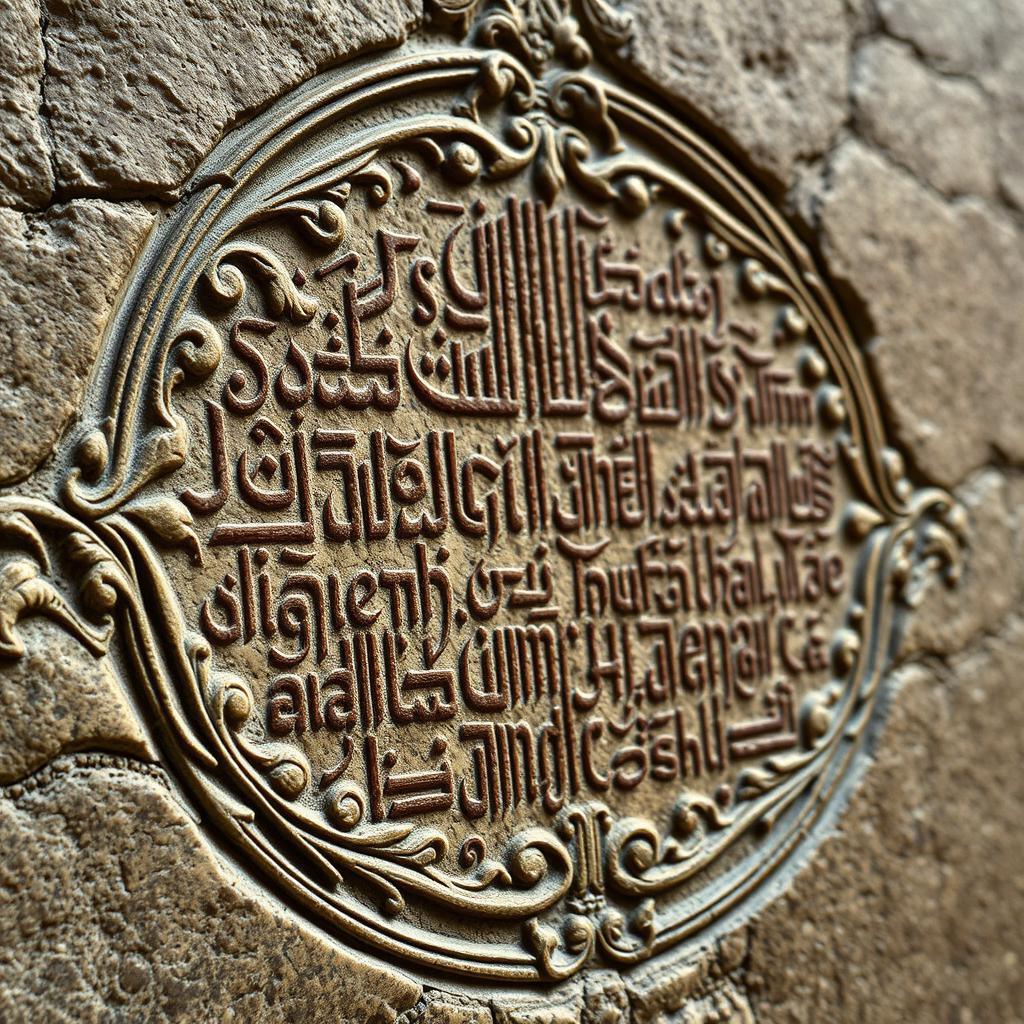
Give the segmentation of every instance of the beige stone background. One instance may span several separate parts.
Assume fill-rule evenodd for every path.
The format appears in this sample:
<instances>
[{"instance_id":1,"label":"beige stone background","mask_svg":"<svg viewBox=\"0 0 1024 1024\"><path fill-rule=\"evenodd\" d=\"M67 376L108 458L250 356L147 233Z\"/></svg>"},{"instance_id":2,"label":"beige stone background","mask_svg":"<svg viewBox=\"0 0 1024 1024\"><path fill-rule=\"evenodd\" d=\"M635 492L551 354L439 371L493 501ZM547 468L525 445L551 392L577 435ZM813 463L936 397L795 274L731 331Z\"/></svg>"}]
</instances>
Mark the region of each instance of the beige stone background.
<instances>
[{"instance_id":1,"label":"beige stone background","mask_svg":"<svg viewBox=\"0 0 1024 1024\"><path fill-rule=\"evenodd\" d=\"M905 642L892 708L856 791L833 830L784 891L743 930L686 961L619 980L609 975L560 992L556 1004L513 1007L447 996L348 953L258 890L199 829L176 799L117 686L54 630L48 647L0 679L0 1021L419 1022L762 1022L937 1022L947 1024L1024 1021L1024 282L1024 0L623 0L640 17L630 59L671 105L707 128L789 214L823 262L869 356L892 428L916 479L952 487L971 512L971 561L959 592L933 591ZM224 133L305 79L358 53L395 44L419 24L421 6L409 0L0 0L0 482L20 481L46 459L75 412L117 294L158 211L173 206L190 175Z\"/></svg>"}]
</instances>

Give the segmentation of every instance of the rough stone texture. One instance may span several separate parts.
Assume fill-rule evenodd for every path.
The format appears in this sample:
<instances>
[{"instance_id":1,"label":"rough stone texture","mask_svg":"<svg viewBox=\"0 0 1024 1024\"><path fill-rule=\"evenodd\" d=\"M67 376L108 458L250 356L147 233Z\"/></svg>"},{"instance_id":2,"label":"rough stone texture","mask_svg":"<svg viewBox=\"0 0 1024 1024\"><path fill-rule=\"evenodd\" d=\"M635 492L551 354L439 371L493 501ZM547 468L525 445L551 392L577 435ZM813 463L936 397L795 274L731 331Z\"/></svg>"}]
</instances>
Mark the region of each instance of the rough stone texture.
<instances>
[{"instance_id":1,"label":"rough stone texture","mask_svg":"<svg viewBox=\"0 0 1024 1024\"><path fill-rule=\"evenodd\" d=\"M1012 460L1024 460L1024 421L1019 412L1019 397L1024 387L1024 347L1021 343L1021 297L1024 293L1024 238L990 206L971 199L951 205L860 142L849 140L830 159L819 207L822 251L834 279L864 305L878 336L871 346L871 355L895 434L926 478L953 487L998 452Z\"/></svg>"},{"instance_id":2,"label":"rough stone texture","mask_svg":"<svg viewBox=\"0 0 1024 1024\"><path fill-rule=\"evenodd\" d=\"M930 71L916 60L910 48L888 40L871 41L856 57L852 87L858 129L869 141L921 179L945 194L971 194L991 196L996 190L997 141L986 98L978 86L965 80L950 80Z\"/></svg>"},{"instance_id":3,"label":"rough stone texture","mask_svg":"<svg viewBox=\"0 0 1024 1024\"><path fill-rule=\"evenodd\" d=\"M894 37L911 43L926 60L937 68L951 73L972 74L990 60L1003 27L1009 4L1004 9L999 0L970 0L955 4L944 3L940 0L877 0L877 8L886 31Z\"/></svg>"},{"instance_id":4,"label":"rough stone texture","mask_svg":"<svg viewBox=\"0 0 1024 1024\"><path fill-rule=\"evenodd\" d=\"M438 991L434 991L427 994L423 1001L418 1020L419 1024L493 1024L493 1013L488 1002Z\"/></svg>"},{"instance_id":5,"label":"rough stone texture","mask_svg":"<svg viewBox=\"0 0 1024 1024\"><path fill-rule=\"evenodd\" d=\"M970 557L957 587L930 586L921 605L910 618L902 649L903 658L930 654L945 656L961 651L976 637L997 627L1024 602L1024 508L1018 492L1020 476L1009 480L997 470L988 469L972 477L955 494L968 513Z\"/></svg>"},{"instance_id":6,"label":"rough stone texture","mask_svg":"<svg viewBox=\"0 0 1024 1024\"><path fill-rule=\"evenodd\" d=\"M575 1024L580 1021L582 1010L581 1002L578 997L579 985L574 987L571 998L556 1001L542 996L540 999L527 997L519 1000L506 1000L502 1003L492 1003L492 1017L495 1024Z\"/></svg>"},{"instance_id":7,"label":"rough stone texture","mask_svg":"<svg viewBox=\"0 0 1024 1024\"><path fill-rule=\"evenodd\" d=\"M999 30L994 46L994 61L981 69L981 80L993 98L998 132L999 182L1004 198L1019 210L1024 210L1024 6L1016 0L1003 0L1000 7Z\"/></svg>"},{"instance_id":8,"label":"rough stone texture","mask_svg":"<svg viewBox=\"0 0 1024 1024\"><path fill-rule=\"evenodd\" d=\"M653 967L642 968L626 980L632 1024L656 1024L688 1018L701 1024L753 1024L754 1019L747 989L746 969L749 956L749 932L742 927L724 939L706 948L695 958L672 961Z\"/></svg>"},{"instance_id":9,"label":"rough stone texture","mask_svg":"<svg viewBox=\"0 0 1024 1024\"><path fill-rule=\"evenodd\" d=\"M629 58L651 82L730 138L747 160L782 183L788 181L797 162L822 154L847 115L848 50L852 35L842 0L793 0L787 3L699 0L690 4L670 0L633 0L624 7L634 11L638 36L629 49Z\"/></svg>"},{"instance_id":10,"label":"rough stone texture","mask_svg":"<svg viewBox=\"0 0 1024 1024\"><path fill-rule=\"evenodd\" d=\"M0 25L4 26L0 38L0 205L21 207L44 204L51 195L54 183L47 143L39 114L44 55L40 31L39 11L37 7L17 0L1 0L0 5Z\"/></svg>"},{"instance_id":11,"label":"rough stone texture","mask_svg":"<svg viewBox=\"0 0 1024 1024\"><path fill-rule=\"evenodd\" d=\"M1024 935L1019 925L1024 889L1020 812L1024 796L1024 709L1018 691L1024 665L1024 631L1018 621L968 655L935 668L915 667L901 673L900 688L867 777L836 831L780 900L760 915L752 936L754 1008L759 1024L792 1024L825 1020L874 1022L927 1021L1020 1022L1024 1017Z\"/></svg>"},{"instance_id":12,"label":"rough stone texture","mask_svg":"<svg viewBox=\"0 0 1024 1024\"><path fill-rule=\"evenodd\" d=\"M629 1019L630 1004L628 992L624 982L618 974L610 971L606 973L595 972L586 979L583 995L583 1007L581 1017L583 1024L618 1024Z\"/></svg>"},{"instance_id":13,"label":"rough stone texture","mask_svg":"<svg viewBox=\"0 0 1024 1024\"><path fill-rule=\"evenodd\" d=\"M11 1024L118 1021L304 1022L389 1024L419 998L419 987L395 972L378 970L332 944L255 892L212 854L193 823L156 777L94 755L80 765L57 762L64 774L48 769L28 785L11 788L0 802L0 951L0 1018Z\"/></svg>"},{"instance_id":14,"label":"rough stone texture","mask_svg":"<svg viewBox=\"0 0 1024 1024\"><path fill-rule=\"evenodd\" d=\"M980 85L992 107L987 120L997 133L999 185L1005 198L1018 208L1024 207L1024 130L1024 6L1016 0L974 0L970 3L949 4L939 0L879 0L878 8L883 26L892 37L906 41L926 64L940 72Z\"/></svg>"},{"instance_id":15,"label":"rough stone texture","mask_svg":"<svg viewBox=\"0 0 1024 1024\"><path fill-rule=\"evenodd\" d=\"M918 477L953 486L969 511L972 553L960 591L930 590L903 645L899 687L873 759L833 834L775 902L725 951L660 975L579 993L582 1019L597 1024L636 1022L1011 1022L1024 1020L1024 825L1023 626L1018 618L1024 586L1024 414L1024 235L1024 6L1020 0L728 3L628 0L641 34L631 53L652 84L721 135L774 191L790 189L809 242L843 295L871 357L894 432ZM159 781L133 763L96 759L59 775L78 755L42 769L0 802L0 1019L14 1021L167 1020L489 1022L510 1012L421 992L399 974L363 966L238 877ZM42 208L54 190L45 122L50 121L61 195L171 197L229 128L329 63L400 39L419 14L416 3L358 4L248 4L54 3L45 5L45 47L35 2L6 0L0 44L0 206ZM0 209L0 482L22 477L47 455L77 404L114 297L153 217L140 205L88 200L31 213ZM57 645L1 686L0 781L22 777L64 751L97 746L145 755L141 731L104 674Z\"/></svg>"},{"instance_id":16,"label":"rough stone texture","mask_svg":"<svg viewBox=\"0 0 1024 1024\"><path fill-rule=\"evenodd\" d=\"M29 642L26 657L0 673L0 786L32 773L57 755L77 750L102 749L117 750L150 760L154 757L136 712L107 661L85 657L78 643L53 624L42 622L25 627L41 631Z\"/></svg>"},{"instance_id":17,"label":"rough stone texture","mask_svg":"<svg viewBox=\"0 0 1024 1024\"><path fill-rule=\"evenodd\" d=\"M81 201L53 207L41 214L27 214L0 208L0 420L4 438L0 453L0 484L26 476L50 453L60 431L79 406L85 381L92 369L105 325L121 285L152 223L152 215L138 204L115 205L97 201Z\"/></svg>"},{"instance_id":18,"label":"rough stone texture","mask_svg":"<svg viewBox=\"0 0 1024 1024\"><path fill-rule=\"evenodd\" d=\"M1001 116L998 129L999 163L999 184L1008 200L1019 209L1024 210L1024 102L1019 107L1013 103Z\"/></svg>"},{"instance_id":19,"label":"rough stone texture","mask_svg":"<svg viewBox=\"0 0 1024 1024\"><path fill-rule=\"evenodd\" d=\"M88 0L54 0L49 7L46 105L52 129L59 188L74 194L117 196L167 196L175 193L229 126L332 63L399 42L422 8L412 0L364 0L341 4L328 0L299 4L278 0L253 6L241 0L171 4L150 0L92 2Z\"/></svg>"}]
</instances>

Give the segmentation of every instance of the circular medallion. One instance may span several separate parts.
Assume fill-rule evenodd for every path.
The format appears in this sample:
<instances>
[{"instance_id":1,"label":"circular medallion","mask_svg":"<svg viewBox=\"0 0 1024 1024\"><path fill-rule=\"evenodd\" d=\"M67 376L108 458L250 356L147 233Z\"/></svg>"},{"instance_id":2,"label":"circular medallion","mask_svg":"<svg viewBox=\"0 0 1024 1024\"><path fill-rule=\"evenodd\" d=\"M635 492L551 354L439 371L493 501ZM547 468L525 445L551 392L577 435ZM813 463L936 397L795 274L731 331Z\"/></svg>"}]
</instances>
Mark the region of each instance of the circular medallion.
<instances>
[{"instance_id":1,"label":"circular medallion","mask_svg":"<svg viewBox=\"0 0 1024 1024\"><path fill-rule=\"evenodd\" d=\"M904 604L913 601L930 564L955 576L959 514L942 491L913 491L885 437L863 360L831 295L795 235L743 175L704 138L615 79L592 55L624 41L629 23L592 0L583 27L561 10L497 3L460 22L466 41L429 31L402 50L322 75L228 138L151 242L92 384L86 427L64 466L53 504L8 498L2 513L42 540L59 533L63 586L82 586L61 614L87 645L110 655L145 698L168 759L207 820L259 876L332 933L425 967L512 981L567 978L593 959L624 968L697 936L747 902L811 835L865 742Z\"/></svg>"}]
</instances>

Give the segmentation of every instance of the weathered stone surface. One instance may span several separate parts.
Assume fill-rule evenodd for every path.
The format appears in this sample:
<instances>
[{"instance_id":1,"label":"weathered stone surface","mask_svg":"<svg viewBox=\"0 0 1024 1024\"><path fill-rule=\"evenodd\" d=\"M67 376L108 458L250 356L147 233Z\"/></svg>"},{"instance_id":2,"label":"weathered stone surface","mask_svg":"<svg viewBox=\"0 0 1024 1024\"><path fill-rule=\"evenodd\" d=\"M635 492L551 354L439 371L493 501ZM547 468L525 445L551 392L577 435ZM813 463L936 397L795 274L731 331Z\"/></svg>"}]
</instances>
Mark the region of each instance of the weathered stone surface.
<instances>
[{"instance_id":1,"label":"weathered stone surface","mask_svg":"<svg viewBox=\"0 0 1024 1024\"><path fill-rule=\"evenodd\" d=\"M820 156L846 118L848 107L847 73L851 32L842 0L800 0L782 5L767 3L750 4L735 0L720 4L706 0L683 4L670 0L632 0L624 7L634 13L638 36L629 50L629 59L647 78L728 137L763 172L787 184L797 161Z\"/></svg>"},{"instance_id":2,"label":"weathered stone surface","mask_svg":"<svg viewBox=\"0 0 1024 1024\"><path fill-rule=\"evenodd\" d=\"M1004 198L1019 209L1024 209L1024 6L1014 0L1003 0L1000 6L999 32L994 44L994 57L990 64L982 69L981 81L993 98L995 107L999 141L999 182Z\"/></svg>"},{"instance_id":3,"label":"weathered stone surface","mask_svg":"<svg viewBox=\"0 0 1024 1024\"><path fill-rule=\"evenodd\" d=\"M762 1024L833 1020L875 1022L916 1021L1020 1021L1024 997L1024 932L1018 927L1024 880L1021 855L1024 832L1019 810L1024 798L1024 706L1019 698L1019 680L1024 669L1024 630L1017 620L1010 628L937 672L919 666L903 671L891 715L879 741L876 759L837 829L780 900L761 914L753 933L751 957L756 1018Z\"/></svg>"},{"instance_id":4,"label":"weathered stone surface","mask_svg":"<svg viewBox=\"0 0 1024 1024\"><path fill-rule=\"evenodd\" d=\"M80 201L52 208L39 215L0 209L0 429L4 438L0 451L0 484L28 475L51 452L61 429L79 406L84 383L93 366L103 331L115 298L152 223L152 215L138 204L115 205L94 201Z\"/></svg>"},{"instance_id":5,"label":"weathered stone surface","mask_svg":"<svg viewBox=\"0 0 1024 1024\"><path fill-rule=\"evenodd\" d=\"M951 77L948 84L979 85L995 109L986 119L998 135L998 180L1002 196L1018 208L1024 206L1024 183L1021 169L1024 165L1024 10L1018 0L976 0L970 3L951 5L938 0L881 0L878 7L884 29L892 36L906 42L929 66ZM943 164L951 158L948 148L939 158Z\"/></svg>"},{"instance_id":6,"label":"weathered stone surface","mask_svg":"<svg viewBox=\"0 0 1024 1024\"><path fill-rule=\"evenodd\" d=\"M862 303L878 335L870 350L896 437L928 479L953 487L998 451L1011 460L1024 460L1024 423L1019 413L1019 396L1024 388L1021 305L1024 292L1024 242L1013 226L986 204L973 200L947 204L883 157L852 140L833 155L819 205L823 251L833 277Z\"/></svg>"},{"instance_id":7,"label":"weathered stone surface","mask_svg":"<svg viewBox=\"0 0 1024 1024\"><path fill-rule=\"evenodd\" d=\"M279 0L253 8L243 0L170 6L149 0L126 3L55 0L49 5L47 105L53 133L59 187L75 194L122 196L167 196L175 192L230 126L330 64L400 41L423 7L412 0L370 0L341 4L325 0L299 5Z\"/></svg>"},{"instance_id":8,"label":"weathered stone surface","mask_svg":"<svg viewBox=\"0 0 1024 1024\"><path fill-rule=\"evenodd\" d=\"M802 178L799 199L813 244L860 318L896 438L909 454L916 480L952 486L969 512L971 557L957 591L933 585L912 620L901 655L924 663L906 666L874 759L831 836L776 903L702 959L587 983L559 1004L510 1006L420 989L400 974L372 967L299 919L220 858L171 793L138 763L59 756L92 747L151 756L132 706L106 670L45 623L46 650L0 676L0 784L59 761L0 800L0 1019L7 1021L398 1021L402 1024L563 1024L577 1012L586 1024L740 1024L807 1021L1024 1021L1022 803L1024 626L1013 617L1024 591L1024 459L1024 242L1002 202L1024 209L1024 6L1017 0L876 0L884 37L851 44L875 28L868 4L800 0L758 5L628 0L640 33L632 54L649 80L720 135L775 188L788 184L850 129L862 137L840 145L817 171ZM62 194L171 197L226 131L322 67L401 38L422 7L412 0L351 4L194 5L50 3L45 20L51 71L41 92L42 50L37 4L7 0L0 72L0 206L39 207L52 199L53 180L40 102L53 125ZM0 210L0 483L21 478L46 457L77 406L114 299L154 217L136 202L75 201L38 214Z\"/></svg>"},{"instance_id":9,"label":"weathered stone surface","mask_svg":"<svg viewBox=\"0 0 1024 1024\"><path fill-rule=\"evenodd\" d=\"M998 135L999 161L999 184L1007 200L1019 209L1024 210L1024 108L1018 108L1014 106L1002 113L999 120Z\"/></svg>"},{"instance_id":10,"label":"weathered stone surface","mask_svg":"<svg viewBox=\"0 0 1024 1024\"><path fill-rule=\"evenodd\" d=\"M488 1000L434 990L426 993L421 1003L410 1016L416 1024L492 1024L493 1016Z\"/></svg>"},{"instance_id":11,"label":"weathered stone surface","mask_svg":"<svg viewBox=\"0 0 1024 1024\"><path fill-rule=\"evenodd\" d=\"M877 7L886 31L894 37L908 42L935 67L948 72L967 74L974 72L989 62L1002 29L1005 16L999 0L970 0L952 5L939 0L878 0Z\"/></svg>"},{"instance_id":12,"label":"weathered stone surface","mask_svg":"<svg viewBox=\"0 0 1024 1024\"><path fill-rule=\"evenodd\" d=\"M0 803L0 843L5 851L0 876L0 1016L13 1024L70 1021L218 1021L389 1024L418 999L419 987L398 974L359 961L256 894L205 846L194 825L157 777L95 755L80 765L57 762L64 774L51 769L7 793Z\"/></svg>"},{"instance_id":13,"label":"weathered stone surface","mask_svg":"<svg viewBox=\"0 0 1024 1024\"><path fill-rule=\"evenodd\" d=\"M581 1020L582 1008L580 997L580 986L576 983L569 992L557 998L529 996L498 1001L492 1005L493 1024L576 1024Z\"/></svg>"},{"instance_id":14,"label":"weathered stone surface","mask_svg":"<svg viewBox=\"0 0 1024 1024\"><path fill-rule=\"evenodd\" d=\"M133 705L128 699L107 660L97 660L85 653L77 642L52 624L42 623L37 626L44 638L40 647L31 647L25 659L7 667L0 677L0 784L10 783L34 771L59 754L76 750L99 749L120 750L148 760L155 759Z\"/></svg>"},{"instance_id":15,"label":"weathered stone surface","mask_svg":"<svg viewBox=\"0 0 1024 1024\"><path fill-rule=\"evenodd\" d=\"M49 199L54 185L48 147L40 115L41 91L44 57L40 33L39 8L18 0L1 0L0 5L0 24L4 25L0 38L0 189L0 205L27 207L41 205Z\"/></svg>"},{"instance_id":16,"label":"weathered stone surface","mask_svg":"<svg viewBox=\"0 0 1024 1024\"><path fill-rule=\"evenodd\" d=\"M746 928L739 928L730 935L687 958L670 959L656 967L638 971L627 979L626 986L630 1003L631 1019L635 1024L660 1024L666 1020L687 1019L705 1024L753 1024L752 1011L747 993L746 962L748 955L749 934Z\"/></svg>"},{"instance_id":17,"label":"weathered stone surface","mask_svg":"<svg viewBox=\"0 0 1024 1024\"><path fill-rule=\"evenodd\" d=\"M858 52L854 65L852 87L858 132L921 180L948 194L994 195L996 187L997 140L986 97L974 82L943 78L920 63L909 47L885 39L870 42Z\"/></svg>"},{"instance_id":18,"label":"weathered stone surface","mask_svg":"<svg viewBox=\"0 0 1024 1024\"><path fill-rule=\"evenodd\" d=\"M581 1024L626 1024L630 1019L630 1008L628 992L624 982L618 974L610 971L605 973L595 972L585 980L581 1018Z\"/></svg>"},{"instance_id":19,"label":"weathered stone surface","mask_svg":"<svg viewBox=\"0 0 1024 1024\"><path fill-rule=\"evenodd\" d=\"M910 618L902 649L903 657L932 653L947 656L962 650L983 633L997 629L1011 612L1024 601L1024 504L1004 475L994 470L987 470L971 478L955 494L967 512L969 527L969 554L963 576L954 588L935 583L927 589L922 604Z\"/></svg>"}]
</instances>

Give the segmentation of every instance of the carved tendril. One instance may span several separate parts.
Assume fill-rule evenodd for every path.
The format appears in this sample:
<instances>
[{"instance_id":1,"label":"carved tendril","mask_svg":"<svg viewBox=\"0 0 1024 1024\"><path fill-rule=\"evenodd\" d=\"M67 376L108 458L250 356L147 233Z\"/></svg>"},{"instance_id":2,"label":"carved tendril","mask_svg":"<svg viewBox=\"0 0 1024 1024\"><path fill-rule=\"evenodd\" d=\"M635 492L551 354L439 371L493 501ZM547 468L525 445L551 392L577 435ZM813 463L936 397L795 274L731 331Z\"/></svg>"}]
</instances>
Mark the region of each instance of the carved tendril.
<instances>
[{"instance_id":1,"label":"carved tendril","mask_svg":"<svg viewBox=\"0 0 1024 1024\"><path fill-rule=\"evenodd\" d=\"M120 596L133 594L133 588L111 551L97 538L61 511L48 503L27 499L0 499L0 538L28 552L29 557L17 553L0 565L0 656L18 658L25 654L26 646L18 627L20 620L42 615L57 623L96 657L106 653L113 631L112 612ZM53 565L58 543L78 581L78 602L86 614L82 614L56 580ZM39 526L58 531L56 538L45 536Z\"/></svg>"}]
</instances>

